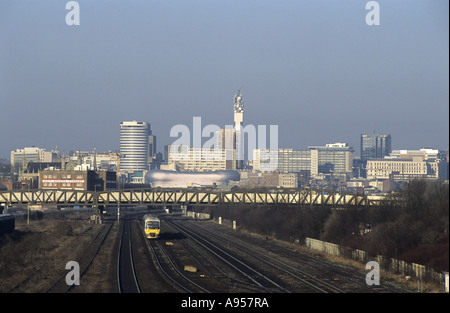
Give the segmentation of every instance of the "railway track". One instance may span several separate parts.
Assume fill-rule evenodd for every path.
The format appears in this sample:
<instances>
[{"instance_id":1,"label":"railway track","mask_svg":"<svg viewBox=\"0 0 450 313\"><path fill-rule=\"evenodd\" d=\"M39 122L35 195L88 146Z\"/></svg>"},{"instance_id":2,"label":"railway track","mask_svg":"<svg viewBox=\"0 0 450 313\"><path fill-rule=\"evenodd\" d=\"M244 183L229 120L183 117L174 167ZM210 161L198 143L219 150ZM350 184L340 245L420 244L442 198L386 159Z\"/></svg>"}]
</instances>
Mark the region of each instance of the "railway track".
<instances>
[{"instance_id":1,"label":"railway track","mask_svg":"<svg viewBox=\"0 0 450 313\"><path fill-rule=\"evenodd\" d=\"M45 272L46 263L45 263L35 268L35 269L19 282L7 290L6 289L6 293L16 292L19 291L23 290L27 290L28 286L28 284L33 284L33 279L38 279L37 276L39 276L44 270ZM83 234L90 232L92 229L92 227L90 227L84 231ZM62 246L66 242L67 238L62 242Z\"/></svg>"},{"instance_id":2,"label":"railway track","mask_svg":"<svg viewBox=\"0 0 450 313\"><path fill-rule=\"evenodd\" d=\"M149 240L145 238L143 224L139 222L139 218L144 214L127 215L123 221L120 235L121 239L119 245L117 260L117 283L119 293L140 293L147 289L151 291L150 285L158 284L156 280L148 281L144 280L141 287L139 280L140 274L145 274L144 271L149 271L154 269L162 275L158 278L165 280L171 286L173 291L192 293L205 292L209 291L188 278L176 265L174 260L166 250L159 240ZM154 262L155 268L146 263L146 266L137 266L136 260L142 261L144 257L142 247L144 247L149 253ZM146 243L139 242L137 236L141 236L141 240ZM135 254L138 249L140 254Z\"/></svg>"},{"instance_id":3,"label":"railway track","mask_svg":"<svg viewBox=\"0 0 450 313\"><path fill-rule=\"evenodd\" d=\"M104 224L104 225L94 238L88 244L80 256L76 261L80 267L80 280L86 272L94 260L109 234L113 226L113 223ZM77 287L77 285L68 285L65 279L68 272L66 271L43 292L46 293L66 293L73 289Z\"/></svg>"},{"instance_id":4,"label":"railway track","mask_svg":"<svg viewBox=\"0 0 450 313\"><path fill-rule=\"evenodd\" d=\"M201 231L211 237L217 238L219 240L227 240L230 245L242 251L247 251L263 262L275 267L286 273L292 277L302 280L298 275L304 276L306 283L310 282L317 285L319 292L336 292L340 293L351 292L385 293L394 291L403 292L409 292L397 286L388 287L387 285L373 286L368 286L365 282L365 274L355 275L355 269L349 267L331 263L305 254L293 253L284 248L282 252L280 248L275 250L273 246L268 245L263 249L259 248L255 249L255 245L239 240L235 235L231 240L228 234L232 231L217 232L217 229L208 224L196 223L191 221L187 223L195 224L195 227L201 227ZM286 253L290 256L288 260L284 260L279 256Z\"/></svg>"},{"instance_id":5,"label":"railway track","mask_svg":"<svg viewBox=\"0 0 450 313\"><path fill-rule=\"evenodd\" d=\"M117 279L119 292L158 292L162 283L172 287L165 287L167 292L196 293L239 292L284 293L298 292L305 293L383 292L383 288L372 289L359 282L360 278L345 272L343 268L320 260L287 250L283 252L280 247L264 247L236 236L226 231L217 231L216 225L191 220L168 215L162 215L162 238L147 240L144 235L142 222L137 225L136 216L128 216L123 221L119 253L117 257ZM182 265L191 264L199 268L199 272L186 272ZM139 278L149 274L153 270L153 279L143 279L139 283ZM135 264L136 260L141 261L140 265Z\"/></svg>"},{"instance_id":6,"label":"railway track","mask_svg":"<svg viewBox=\"0 0 450 313\"><path fill-rule=\"evenodd\" d=\"M404 291L384 286L369 287L365 284L364 273L359 275L355 270L288 249L283 245L237 233L231 229L208 222L197 221L174 215L161 214L162 234L161 239L149 240L145 238L142 224L136 220L145 213L124 214L119 226L111 220L102 225L90 226L82 231L83 246L65 245L74 251L70 253L79 264L81 277L90 272L95 275L86 275L84 280L91 290L117 290L122 293L161 292L204 293L239 293L246 292L269 293L311 292L328 293L357 292L381 292ZM62 271L56 275L51 272L51 264L39 264L35 270L6 292L25 292L37 281L41 282L40 286L36 285L35 292L59 293L83 291L83 278L81 286L72 285L68 286L65 280L68 271ZM98 266L105 267L105 258L111 259L108 251L114 251L114 260L108 267L108 285L96 286L97 262L87 271L98 254L102 263ZM117 241L114 249L103 250L106 254L98 252L107 238L112 238ZM182 267L188 265L196 266L198 271L188 272ZM112 245L114 241L108 240L106 246ZM118 237L107 236L118 232ZM113 224L117 225L112 233ZM102 273L106 273L102 267Z\"/></svg>"},{"instance_id":7,"label":"railway track","mask_svg":"<svg viewBox=\"0 0 450 313\"><path fill-rule=\"evenodd\" d=\"M231 290L228 292L261 292L262 289L248 281L245 281L230 273L230 269L226 269L222 262L219 260L213 260L213 255L208 254L203 247L192 240L180 240L180 245L186 252L211 279L216 282L215 286L216 286L215 290L223 291L220 286L222 286L226 290ZM187 238L180 233L179 232L177 237L181 239Z\"/></svg>"},{"instance_id":8,"label":"railway track","mask_svg":"<svg viewBox=\"0 0 450 313\"><path fill-rule=\"evenodd\" d=\"M172 289L179 292L210 292L197 284L182 273L175 263L174 259L170 255L158 239L146 239L143 224L138 221L145 213L135 215L130 215L124 222L122 233L122 239L120 244L118 262L118 275L119 292L142 292L141 288L139 285L137 272L133 256L131 223L133 218L136 224L133 229L139 230L137 236L140 236L144 243L142 244L149 253L153 261L153 264L164 280L168 282ZM153 267L146 263L146 268L141 268L142 271L148 270ZM123 289L125 278L128 282L129 288ZM142 252L137 258L144 258ZM125 241L128 244L124 245Z\"/></svg>"},{"instance_id":9,"label":"railway track","mask_svg":"<svg viewBox=\"0 0 450 313\"><path fill-rule=\"evenodd\" d=\"M162 278L172 286L175 291L185 293L210 293L210 287L213 286L213 292L222 292L217 281L213 284L204 275L186 274L180 265L180 260L178 255L172 256L170 251L165 247L165 243L173 244L169 239L167 242L167 235L171 239L176 239L182 248L209 276L231 286L228 289L236 290L239 284L238 290L242 290L254 292L259 291L267 291L256 287L250 283L239 280L230 276L206 256L205 250L194 247L189 242L191 238L183 237L179 237L181 233L177 229L174 234L171 230L176 229L167 223L164 228L165 232L161 239L145 239L147 248L151 255L154 265ZM144 239L144 234L143 225L140 223L141 235ZM198 277L202 277L199 282ZM189 278L193 276L197 278Z\"/></svg>"},{"instance_id":10,"label":"railway track","mask_svg":"<svg viewBox=\"0 0 450 313\"><path fill-rule=\"evenodd\" d=\"M154 240L149 240L149 246L158 264L159 268L170 281L179 289L183 292L193 293L194 292L204 292L209 293L210 291L205 288L201 286L185 275L183 273L176 265L173 259L166 250L163 246L160 241Z\"/></svg>"},{"instance_id":11,"label":"railway track","mask_svg":"<svg viewBox=\"0 0 450 313\"><path fill-rule=\"evenodd\" d=\"M241 258L234 255L195 232L189 229L180 223L176 223L173 221L167 220L169 224L177 229L182 233L193 240L205 249L239 273L248 281L246 284L254 287L261 292L291 292L280 284L249 264Z\"/></svg>"},{"instance_id":12,"label":"railway track","mask_svg":"<svg viewBox=\"0 0 450 313\"><path fill-rule=\"evenodd\" d=\"M119 250L117 260L117 279L118 289L119 293L141 293L141 289L138 281L134 263L132 241L131 216L126 216L123 221L121 231L121 239L119 245Z\"/></svg>"},{"instance_id":13,"label":"railway track","mask_svg":"<svg viewBox=\"0 0 450 313\"><path fill-rule=\"evenodd\" d=\"M86 272L108 235L113 225L112 223L108 225L104 225L93 237L87 244L85 248L76 260L80 266L80 279ZM48 264L43 263L19 282L6 291L7 293L18 292L23 292L30 289L35 290L34 286L37 282L50 276ZM70 291L75 285L68 286L65 282L65 278L68 272L63 272L46 287L41 290L36 290L36 292L53 293L65 293ZM92 231L94 227L89 227L80 235L85 235Z\"/></svg>"},{"instance_id":14,"label":"railway track","mask_svg":"<svg viewBox=\"0 0 450 313\"><path fill-rule=\"evenodd\" d=\"M309 287L315 292L328 293L345 293L344 290L327 282L315 277L309 273L291 265L262 251L255 250L251 245L239 242L235 239L231 239L223 236L223 234L218 235L218 232L213 232L201 227L201 232L211 238L215 238L220 241L226 241L228 246L230 246L244 254L248 254L252 258L256 259L264 264L269 268L274 269L289 276L294 279ZM187 222L192 226L194 224Z\"/></svg>"}]
</instances>

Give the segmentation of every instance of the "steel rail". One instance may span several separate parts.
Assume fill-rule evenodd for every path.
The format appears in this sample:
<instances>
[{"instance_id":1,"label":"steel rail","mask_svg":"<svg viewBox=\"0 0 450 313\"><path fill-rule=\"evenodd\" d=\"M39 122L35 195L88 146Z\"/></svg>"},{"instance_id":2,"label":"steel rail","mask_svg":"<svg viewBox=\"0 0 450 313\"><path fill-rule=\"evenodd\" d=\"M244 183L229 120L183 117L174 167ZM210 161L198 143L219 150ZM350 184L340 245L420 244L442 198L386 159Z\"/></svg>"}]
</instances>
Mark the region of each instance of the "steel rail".
<instances>
[{"instance_id":1,"label":"steel rail","mask_svg":"<svg viewBox=\"0 0 450 313\"><path fill-rule=\"evenodd\" d=\"M305 272L293 267L288 264L268 255L254 249L250 245L238 244L234 241L230 241L229 244L234 247L240 251L250 254L249 251L254 252L251 256L267 264L273 268L276 268L301 281L314 289L319 291L323 293L328 293L328 291L301 277L292 272L293 271L305 276L309 279L318 284L323 285L327 288L339 293L345 293L345 291L339 288L321 280ZM209 234L208 235L221 239L217 234L209 231L204 228L201 229ZM278 265L273 263L274 262L280 264L288 268L288 269L282 267ZM254 254L262 255L263 257L258 256ZM266 260L270 259L271 261Z\"/></svg>"},{"instance_id":2,"label":"steel rail","mask_svg":"<svg viewBox=\"0 0 450 313\"><path fill-rule=\"evenodd\" d=\"M100 242L93 252L92 256L89 260L84 266L82 271L80 273L80 279L85 273L89 266L90 266L97 255L100 249L104 243L112 228L113 224L111 223L108 228L102 228L97 234L89 243L84 250L82 254L78 257L77 262L81 262L82 258L86 255L93 245L97 240L102 232L105 232ZM66 271L52 284L43 292L48 293L57 287L58 284L62 284L61 282L63 278L65 278L68 272ZM75 286L73 285L68 285L64 287L63 293L66 293Z\"/></svg>"},{"instance_id":3,"label":"steel rail","mask_svg":"<svg viewBox=\"0 0 450 313\"><path fill-rule=\"evenodd\" d=\"M130 269L133 276L135 290L137 293L141 293L141 290L138 281L134 264L132 249L131 232L130 221L129 219L125 219L122 226L121 241L120 239L119 247L117 263L117 277L118 289L119 293L127 292L124 287L124 283L123 270L124 270L122 262L122 258L128 255L128 259L130 263L131 269ZM127 234L129 251L124 251L123 245L125 237L125 232ZM126 228L129 230L126 232Z\"/></svg>"},{"instance_id":4,"label":"steel rail","mask_svg":"<svg viewBox=\"0 0 450 313\"><path fill-rule=\"evenodd\" d=\"M185 234L192 239L209 251L225 262L229 265L252 281L256 285L265 290L269 292L273 292L274 290L265 286L260 282L259 282L251 275L240 268L229 260L232 260L248 270L249 271L255 274L271 284L283 292L291 292L286 289L266 276L232 255L227 252L219 247L208 240L189 230L179 224L175 224L172 220L167 222L176 228L181 232ZM222 255L218 254L221 253Z\"/></svg>"},{"instance_id":5,"label":"steel rail","mask_svg":"<svg viewBox=\"0 0 450 313\"><path fill-rule=\"evenodd\" d=\"M244 288L253 292L261 290L253 284L248 283L233 277L228 274L222 269L212 260L206 256L203 252L201 252L195 247L191 244L187 242L180 241L180 244L185 251L197 262L210 277L224 284L230 285L234 287ZM205 262L209 263L213 267L221 274L219 275L213 274L210 269L207 268ZM203 261L199 260L200 257Z\"/></svg>"}]
</instances>

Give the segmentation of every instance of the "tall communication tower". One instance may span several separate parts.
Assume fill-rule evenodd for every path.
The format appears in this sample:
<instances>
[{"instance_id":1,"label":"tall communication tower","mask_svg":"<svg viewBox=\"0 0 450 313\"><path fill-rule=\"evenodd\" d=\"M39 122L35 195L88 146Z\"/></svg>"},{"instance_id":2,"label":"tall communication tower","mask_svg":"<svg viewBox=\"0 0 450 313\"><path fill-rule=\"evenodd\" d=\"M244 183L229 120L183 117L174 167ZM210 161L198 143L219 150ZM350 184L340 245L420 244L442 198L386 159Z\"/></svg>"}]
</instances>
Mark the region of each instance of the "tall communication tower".
<instances>
[{"instance_id":1,"label":"tall communication tower","mask_svg":"<svg viewBox=\"0 0 450 313\"><path fill-rule=\"evenodd\" d=\"M234 96L234 126L236 131L241 130L243 121L244 106L243 102L244 103L242 95L238 89L238 93Z\"/></svg>"},{"instance_id":2,"label":"tall communication tower","mask_svg":"<svg viewBox=\"0 0 450 313\"><path fill-rule=\"evenodd\" d=\"M242 168L244 163L244 156L243 137L242 128L244 109L244 103L242 95L239 89L237 93L234 97L234 127L236 139L236 152L237 168Z\"/></svg>"}]
</instances>

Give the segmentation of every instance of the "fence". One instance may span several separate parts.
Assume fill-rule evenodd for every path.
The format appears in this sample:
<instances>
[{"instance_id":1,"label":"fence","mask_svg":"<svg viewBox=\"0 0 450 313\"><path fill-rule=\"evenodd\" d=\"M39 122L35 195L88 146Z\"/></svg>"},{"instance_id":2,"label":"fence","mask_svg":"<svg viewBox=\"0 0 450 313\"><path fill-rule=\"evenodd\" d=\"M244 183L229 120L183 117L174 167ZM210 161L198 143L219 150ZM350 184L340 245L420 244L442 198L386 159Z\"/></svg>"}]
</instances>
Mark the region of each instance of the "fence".
<instances>
[{"instance_id":1,"label":"fence","mask_svg":"<svg viewBox=\"0 0 450 313\"><path fill-rule=\"evenodd\" d=\"M365 264L371 259L377 261L380 265L380 267L397 274L414 277L421 281L425 280L437 283L443 285L444 292L449 292L449 283L448 272L444 273L435 272L432 268L420 264L405 262L405 261L384 257L380 255L371 258L366 251L344 247L339 245L310 238L306 238L305 241L306 246L312 249L321 251L328 254L358 261Z\"/></svg>"},{"instance_id":2,"label":"fence","mask_svg":"<svg viewBox=\"0 0 450 313\"><path fill-rule=\"evenodd\" d=\"M189 217L191 217L197 219L210 219L211 217L209 213L199 213L191 211L187 211L185 215Z\"/></svg>"}]
</instances>

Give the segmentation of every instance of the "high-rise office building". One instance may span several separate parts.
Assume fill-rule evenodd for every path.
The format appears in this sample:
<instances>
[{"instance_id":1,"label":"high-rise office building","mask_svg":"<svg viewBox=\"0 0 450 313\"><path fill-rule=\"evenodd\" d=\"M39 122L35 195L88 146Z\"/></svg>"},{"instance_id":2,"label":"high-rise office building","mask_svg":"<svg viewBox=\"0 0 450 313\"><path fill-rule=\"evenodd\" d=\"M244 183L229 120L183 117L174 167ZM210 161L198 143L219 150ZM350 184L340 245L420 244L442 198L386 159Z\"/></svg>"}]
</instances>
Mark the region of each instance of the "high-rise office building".
<instances>
[{"instance_id":1,"label":"high-rise office building","mask_svg":"<svg viewBox=\"0 0 450 313\"><path fill-rule=\"evenodd\" d=\"M222 129L216 132L216 148L219 149L236 149L236 133L234 129Z\"/></svg>"},{"instance_id":2,"label":"high-rise office building","mask_svg":"<svg viewBox=\"0 0 450 313\"><path fill-rule=\"evenodd\" d=\"M120 171L132 172L135 171L148 170L148 164L155 151L155 139L151 131L150 124L146 122L134 121L124 121L120 123Z\"/></svg>"},{"instance_id":3,"label":"high-rise office building","mask_svg":"<svg viewBox=\"0 0 450 313\"><path fill-rule=\"evenodd\" d=\"M234 129L222 129L216 132L216 149L225 151L226 165L227 169L236 169L237 164L236 163L236 133Z\"/></svg>"},{"instance_id":4,"label":"high-rise office building","mask_svg":"<svg viewBox=\"0 0 450 313\"><path fill-rule=\"evenodd\" d=\"M273 171L278 170L279 173L297 173L305 177L311 176L316 178L321 176L330 175L337 179L344 178L351 176L353 159L353 148L344 143L335 143L324 146L310 146L308 151L296 151L292 149L265 150L257 149L253 149L253 169L263 171ZM269 162L272 160L276 160L276 162Z\"/></svg>"},{"instance_id":5,"label":"high-rise office building","mask_svg":"<svg viewBox=\"0 0 450 313\"><path fill-rule=\"evenodd\" d=\"M148 123L148 136L149 154L149 162L152 162L150 161L156 154L156 143L157 145L156 138L157 137L152 134L151 125L151 124Z\"/></svg>"},{"instance_id":6,"label":"high-rise office building","mask_svg":"<svg viewBox=\"0 0 450 313\"><path fill-rule=\"evenodd\" d=\"M307 176L311 175L310 174L311 166L311 152L308 150L304 151L300 150L286 149L278 149L278 165L279 163L278 169L280 173L301 173Z\"/></svg>"},{"instance_id":7,"label":"high-rise office building","mask_svg":"<svg viewBox=\"0 0 450 313\"><path fill-rule=\"evenodd\" d=\"M362 133L361 138L361 161L364 165L366 161L370 159L374 159L383 158L391 153L391 135L381 134L371 134L367 135Z\"/></svg>"},{"instance_id":8,"label":"high-rise office building","mask_svg":"<svg viewBox=\"0 0 450 313\"><path fill-rule=\"evenodd\" d=\"M265 150L259 149L254 149L253 152L253 169L259 171L274 171L278 170L279 166L278 162L279 162L278 156L279 152L278 150L274 150L266 149Z\"/></svg>"},{"instance_id":9,"label":"high-rise office building","mask_svg":"<svg viewBox=\"0 0 450 313\"><path fill-rule=\"evenodd\" d=\"M298 151L291 149L281 148L274 151L267 149L264 151L260 149L253 149L253 169L263 171L273 171L277 170L281 173L300 173L306 176L310 176L311 165L310 150L302 151Z\"/></svg>"},{"instance_id":10,"label":"high-rise office building","mask_svg":"<svg viewBox=\"0 0 450 313\"><path fill-rule=\"evenodd\" d=\"M345 143L336 143L332 144L326 144L326 146L310 146L311 170L311 177L319 176L319 174L327 174L336 175L334 177L350 175L352 171L353 155L353 149Z\"/></svg>"}]
</instances>

